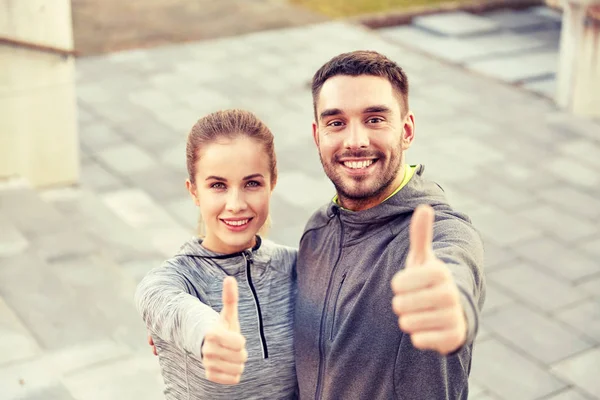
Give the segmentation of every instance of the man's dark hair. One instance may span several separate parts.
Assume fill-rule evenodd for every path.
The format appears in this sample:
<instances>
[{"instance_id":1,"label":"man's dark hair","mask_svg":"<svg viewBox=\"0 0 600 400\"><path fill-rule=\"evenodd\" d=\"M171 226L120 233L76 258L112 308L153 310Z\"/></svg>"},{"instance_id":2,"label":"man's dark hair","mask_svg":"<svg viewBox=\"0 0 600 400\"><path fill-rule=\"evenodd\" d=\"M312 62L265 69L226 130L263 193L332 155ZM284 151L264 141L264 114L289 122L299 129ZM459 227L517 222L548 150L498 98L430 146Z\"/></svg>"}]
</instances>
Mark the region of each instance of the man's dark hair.
<instances>
[{"instance_id":1,"label":"man's dark hair","mask_svg":"<svg viewBox=\"0 0 600 400\"><path fill-rule=\"evenodd\" d=\"M389 80L401 101L402 112L408 111L408 92L409 90L408 79L401 67L380 53L373 51L354 51L341 54L333 58L322 66L315 74L312 81L312 88L313 106L316 119L317 117L317 101L322 87L327 80L335 76L340 75L354 76L367 75L382 77Z\"/></svg>"}]
</instances>

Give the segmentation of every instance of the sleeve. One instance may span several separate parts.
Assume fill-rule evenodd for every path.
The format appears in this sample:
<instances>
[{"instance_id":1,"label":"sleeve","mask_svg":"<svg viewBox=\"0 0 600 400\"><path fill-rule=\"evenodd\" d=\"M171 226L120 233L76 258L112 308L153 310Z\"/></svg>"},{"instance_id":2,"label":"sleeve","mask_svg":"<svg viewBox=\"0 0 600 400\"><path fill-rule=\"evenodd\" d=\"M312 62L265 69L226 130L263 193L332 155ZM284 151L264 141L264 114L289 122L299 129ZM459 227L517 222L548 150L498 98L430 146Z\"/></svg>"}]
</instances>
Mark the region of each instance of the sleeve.
<instances>
[{"instance_id":1,"label":"sleeve","mask_svg":"<svg viewBox=\"0 0 600 400\"><path fill-rule=\"evenodd\" d=\"M182 274L177 271L176 267L167 263L167 264L152 270L144 277L137 287L135 295L135 304L151 334L175 345L179 348L201 359L202 342L207 331L217 324L219 319L219 314L209 306L201 302L198 297L191 295L190 292L195 291L193 287Z\"/></svg>"},{"instance_id":2,"label":"sleeve","mask_svg":"<svg viewBox=\"0 0 600 400\"><path fill-rule=\"evenodd\" d=\"M459 290L461 303L465 314L467 325L467 339L465 345L472 345L478 330L480 313L485 296L485 281L483 273L483 243L479 234L471 224L469 219L465 216L451 211L436 212L434 227L433 248L435 255L447 265L451 271Z\"/></svg>"}]
</instances>

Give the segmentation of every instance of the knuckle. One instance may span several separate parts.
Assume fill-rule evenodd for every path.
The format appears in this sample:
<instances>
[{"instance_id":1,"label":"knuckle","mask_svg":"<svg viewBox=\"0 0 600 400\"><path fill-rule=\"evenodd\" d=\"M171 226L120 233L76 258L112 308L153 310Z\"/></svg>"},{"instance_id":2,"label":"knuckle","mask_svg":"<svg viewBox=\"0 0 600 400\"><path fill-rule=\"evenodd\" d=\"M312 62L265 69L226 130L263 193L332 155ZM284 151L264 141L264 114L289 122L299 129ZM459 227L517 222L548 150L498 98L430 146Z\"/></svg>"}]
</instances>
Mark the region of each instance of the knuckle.
<instances>
[{"instance_id":1,"label":"knuckle","mask_svg":"<svg viewBox=\"0 0 600 400\"><path fill-rule=\"evenodd\" d=\"M211 343L217 342L218 340L218 336L217 332L213 330L214 331L210 331L205 334L205 340L204 340L206 344Z\"/></svg>"},{"instance_id":2,"label":"knuckle","mask_svg":"<svg viewBox=\"0 0 600 400\"><path fill-rule=\"evenodd\" d=\"M418 335L412 335L410 336L413 347L414 347L418 349L425 349L424 341L422 340L422 336Z\"/></svg>"},{"instance_id":3,"label":"knuckle","mask_svg":"<svg viewBox=\"0 0 600 400\"><path fill-rule=\"evenodd\" d=\"M210 370L211 369L206 369L205 374L207 380L215 382L215 375L214 371Z\"/></svg>"},{"instance_id":4,"label":"knuckle","mask_svg":"<svg viewBox=\"0 0 600 400\"><path fill-rule=\"evenodd\" d=\"M443 285L439 287L437 295L438 300L441 304L450 306L455 304L457 299L456 298L456 294L455 294L451 285Z\"/></svg>"},{"instance_id":5,"label":"knuckle","mask_svg":"<svg viewBox=\"0 0 600 400\"><path fill-rule=\"evenodd\" d=\"M402 331L409 332L413 329L411 329L413 326L413 318L412 320L409 316L405 317L399 318L399 322L400 328Z\"/></svg>"},{"instance_id":6,"label":"knuckle","mask_svg":"<svg viewBox=\"0 0 600 400\"><path fill-rule=\"evenodd\" d=\"M448 269L445 265L440 265L438 264L434 267L433 272L434 276L436 280L441 281L445 281L449 278L450 274L449 270Z\"/></svg>"},{"instance_id":7,"label":"knuckle","mask_svg":"<svg viewBox=\"0 0 600 400\"><path fill-rule=\"evenodd\" d=\"M400 314L402 311L402 298L399 296L394 296L392 300L392 307L393 311L397 314Z\"/></svg>"},{"instance_id":8,"label":"knuckle","mask_svg":"<svg viewBox=\"0 0 600 400\"><path fill-rule=\"evenodd\" d=\"M205 344L202 349L202 353L205 358L212 358L217 354L215 346L213 346L209 344Z\"/></svg>"},{"instance_id":9,"label":"knuckle","mask_svg":"<svg viewBox=\"0 0 600 400\"><path fill-rule=\"evenodd\" d=\"M248 353L245 349L243 350L242 350L241 354L242 362L244 362L245 363L248 359Z\"/></svg>"}]
</instances>

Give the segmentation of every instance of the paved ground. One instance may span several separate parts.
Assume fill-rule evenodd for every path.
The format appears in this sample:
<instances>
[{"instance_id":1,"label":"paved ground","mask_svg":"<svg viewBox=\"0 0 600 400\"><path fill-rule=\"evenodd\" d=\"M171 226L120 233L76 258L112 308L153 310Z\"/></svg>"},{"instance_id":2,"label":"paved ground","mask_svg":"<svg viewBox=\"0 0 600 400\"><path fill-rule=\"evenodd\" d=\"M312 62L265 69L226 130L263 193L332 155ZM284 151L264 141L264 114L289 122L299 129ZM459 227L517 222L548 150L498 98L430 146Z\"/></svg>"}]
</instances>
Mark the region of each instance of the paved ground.
<instances>
[{"instance_id":1,"label":"paved ground","mask_svg":"<svg viewBox=\"0 0 600 400\"><path fill-rule=\"evenodd\" d=\"M133 1L109 0L72 0L73 25L75 48L84 56L138 48L151 48L156 46L233 36L245 33L303 25L321 21L325 21L325 17L302 7L294 5L285 0L155 0Z\"/></svg>"},{"instance_id":2,"label":"paved ground","mask_svg":"<svg viewBox=\"0 0 600 400\"><path fill-rule=\"evenodd\" d=\"M418 17L409 25L382 29L381 34L392 41L402 44L487 77L519 86L548 97L554 96L556 88L555 76L558 63L558 51L561 23L561 13L547 7L534 7L523 10L498 10L476 15L463 12L456 12Z\"/></svg>"},{"instance_id":3,"label":"paved ground","mask_svg":"<svg viewBox=\"0 0 600 400\"><path fill-rule=\"evenodd\" d=\"M404 65L412 82L411 105L416 114L417 140L407 157L410 163L425 163L429 175L443 186L454 206L469 213L486 239L488 292L482 327L474 352L471 399L600 399L600 160L600 124L567 116L545 99L423 55L366 29L341 23L329 23L204 42L85 58L77 62L83 175L81 187L40 193L14 183L0 190L0 386L3 399L118 400L161 399L157 360L149 354L140 320L132 305L133 288L145 272L171 254L193 231L197 214L185 192L184 143L186 132L198 117L216 108L243 107L256 111L274 130L281 174L273 200L273 239L295 246L308 215L332 195L332 187L323 173L310 136L311 100L307 83L318 66L338 52L362 48L377 49Z\"/></svg>"}]
</instances>

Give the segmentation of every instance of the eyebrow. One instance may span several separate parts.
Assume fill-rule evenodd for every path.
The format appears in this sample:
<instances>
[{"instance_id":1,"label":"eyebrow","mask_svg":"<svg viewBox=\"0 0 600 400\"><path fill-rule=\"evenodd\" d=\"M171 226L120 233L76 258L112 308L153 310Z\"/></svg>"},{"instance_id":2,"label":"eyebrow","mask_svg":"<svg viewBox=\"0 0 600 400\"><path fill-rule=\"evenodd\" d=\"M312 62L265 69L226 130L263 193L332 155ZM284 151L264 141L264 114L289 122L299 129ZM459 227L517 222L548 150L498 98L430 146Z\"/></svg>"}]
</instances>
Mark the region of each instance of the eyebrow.
<instances>
[{"instance_id":1,"label":"eyebrow","mask_svg":"<svg viewBox=\"0 0 600 400\"><path fill-rule=\"evenodd\" d=\"M342 111L339 109L335 108L333 109L328 109L323 111L320 115L320 119L323 119L327 117L334 116L342 114Z\"/></svg>"},{"instance_id":2,"label":"eyebrow","mask_svg":"<svg viewBox=\"0 0 600 400\"><path fill-rule=\"evenodd\" d=\"M363 113L391 113L391 109L389 107L382 105L377 105L373 106L370 106L363 110Z\"/></svg>"},{"instance_id":3,"label":"eyebrow","mask_svg":"<svg viewBox=\"0 0 600 400\"><path fill-rule=\"evenodd\" d=\"M206 178L206 181L211 180L215 180L220 181L227 182L227 178L212 175ZM257 173L256 174L252 174L247 176L242 179L245 180L250 180L256 178L264 178L263 174Z\"/></svg>"},{"instance_id":4,"label":"eyebrow","mask_svg":"<svg viewBox=\"0 0 600 400\"><path fill-rule=\"evenodd\" d=\"M384 105L375 105L365 108L362 112L363 114L374 113L383 113L387 114L391 113L391 109ZM323 111L320 115L320 119L323 119L327 117L335 116L343 114L342 110L336 108L328 109Z\"/></svg>"}]
</instances>

